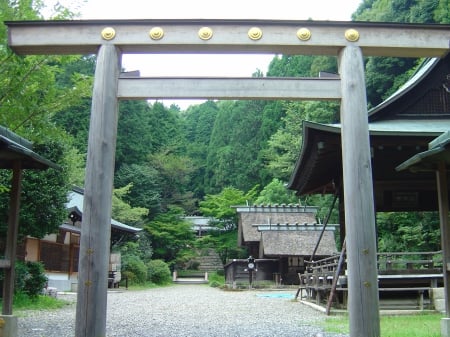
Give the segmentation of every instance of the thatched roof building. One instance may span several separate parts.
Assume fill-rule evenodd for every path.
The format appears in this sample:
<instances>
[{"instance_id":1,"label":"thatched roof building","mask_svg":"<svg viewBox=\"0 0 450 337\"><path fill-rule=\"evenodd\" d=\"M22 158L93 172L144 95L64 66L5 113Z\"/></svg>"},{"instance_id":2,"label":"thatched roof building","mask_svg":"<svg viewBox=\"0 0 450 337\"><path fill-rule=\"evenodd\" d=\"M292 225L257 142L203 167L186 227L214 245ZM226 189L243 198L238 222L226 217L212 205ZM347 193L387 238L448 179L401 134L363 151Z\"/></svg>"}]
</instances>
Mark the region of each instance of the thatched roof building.
<instances>
[{"instance_id":1,"label":"thatched roof building","mask_svg":"<svg viewBox=\"0 0 450 337\"><path fill-rule=\"evenodd\" d=\"M322 225L316 225L316 219L317 207L294 205L270 205L268 206L237 206L236 209L239 218L238 225L238 245L247 247L252 255L260 258L267 257L308 256L312 254L315 246L319 238ZM328 256L336 253L337 249L334 239L334 226L331 230L325 231L322 238L316 255L321 256Z\"/></svg>"},{"instance_id":2,"label":"thatched roof building","mask_svg":"<svg viewBox=\"0 0 450 337\"><path fill-rule=\"evenodd\" d=\"M260 246L263 256L267 257L286 256L309 256L313 253L315 246L319 239L320 234L320 230L315 231L266 231L262 232ZM316 254L318 256L329 256L337 254L336 245L334 235L334 231L325 231L320 241Z\"/></svg>"}]
</instances>

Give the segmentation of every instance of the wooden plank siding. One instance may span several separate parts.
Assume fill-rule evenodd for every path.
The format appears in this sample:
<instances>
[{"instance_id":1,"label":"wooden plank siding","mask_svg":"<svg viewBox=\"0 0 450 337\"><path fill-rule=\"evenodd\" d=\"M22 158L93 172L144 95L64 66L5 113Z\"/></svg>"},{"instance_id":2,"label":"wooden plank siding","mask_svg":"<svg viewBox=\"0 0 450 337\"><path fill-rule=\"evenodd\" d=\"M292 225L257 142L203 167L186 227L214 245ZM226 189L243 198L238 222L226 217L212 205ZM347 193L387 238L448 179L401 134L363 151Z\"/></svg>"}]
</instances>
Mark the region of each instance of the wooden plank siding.
<instances>
[{"instance_id":1,"label":"wooden plank siding","mask_svg":"<svg viewBox=\"0 0 450 337\"><path fill-rule=\"evenodd\" d=\"M41 241L39 254L40 260L44 265L46 271L51 272L62 272L70 274L74 272L78 272L78 265L79 245L68 245L57 243L45 241Z\"/></svg>"}]
</instances>

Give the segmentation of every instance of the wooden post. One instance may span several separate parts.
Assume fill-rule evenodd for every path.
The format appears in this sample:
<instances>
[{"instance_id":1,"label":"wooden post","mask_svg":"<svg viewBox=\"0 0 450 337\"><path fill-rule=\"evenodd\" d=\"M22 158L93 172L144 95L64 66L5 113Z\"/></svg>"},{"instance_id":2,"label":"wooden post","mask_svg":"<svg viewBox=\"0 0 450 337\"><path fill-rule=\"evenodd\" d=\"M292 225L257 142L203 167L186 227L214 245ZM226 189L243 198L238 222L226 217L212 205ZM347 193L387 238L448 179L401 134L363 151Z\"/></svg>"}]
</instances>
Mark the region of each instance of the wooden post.
<instances>
[{"instance_id":1,"label":"wooden post","mask_svg":"<svg viewBox=\"0 0 450 337\"><path fill-rule=\"evenodd\" d=\"M339 54L339 70L341 79L342 93L341 108L343 177L345 210L347 257L349 296L348 300L350 332L351 337L380 337L376 252L375 219L371 162L366 95L364 73L363 57L360 47L349 45L341 50Z\"/></svg>"},{"instance_id":2,"label":"wooden post","mask_svg":"<svg viewBox=\"0 0 450 337\"><path fill-rule=\"evenodd\" d=\"M9 214L5 254L5 259L10 261L9 267L4 269L3 297L2 315L12 315L12 310L14 290L15 272L15 265L19 219L21 184L22 176L21 162L15 161L13 169L13 174L11 191L10 196Z\"/></svg>"},{"instance_id":3,"label":"wooden post","mask_svg":"<svg viewBox=\"0 0 450 337\"><path fill-rule=\"evenodd\" d=\"M97 56L89 136L83 211L79 260L79 271L75 337L106 337L106 318L107 300L108 266L110 250L111 220L111 209L113 182L118 113L117 87L120 70L120 54L114 45L102 45Z\"/></svg>"},{"instance_id":4,"label":"wooden post","mask_svg":"<svg viewBox=\"0 0 450 337\"><path fill-rule=\"evenodd\" d=\"M326 308L326 315L329 316L330 314L332 302L335 295L337 284L339 280L340 273L341 273L344 262L345 261L346 247L345 238L344 240L341 252L338 263L333 280L331 289Z\"/></svg>"},{"instance_id":5,"label":"wooden post","mask_svg":"<svg viewBox=\"0 0 450 337\"><path fill-rule=\"evenodd\" d=\"M443 267L444 281L445 309L446 317L450 318L450 286L449 288L450 274L449 266L450 260L450 240L449 217L448 218L449 210L449 204L447 182L446 164L443 162L438 163L438 169L436 173L437 179L437 185L441 232L441 244L443 252Z\"/></svg>"}]
</instances>

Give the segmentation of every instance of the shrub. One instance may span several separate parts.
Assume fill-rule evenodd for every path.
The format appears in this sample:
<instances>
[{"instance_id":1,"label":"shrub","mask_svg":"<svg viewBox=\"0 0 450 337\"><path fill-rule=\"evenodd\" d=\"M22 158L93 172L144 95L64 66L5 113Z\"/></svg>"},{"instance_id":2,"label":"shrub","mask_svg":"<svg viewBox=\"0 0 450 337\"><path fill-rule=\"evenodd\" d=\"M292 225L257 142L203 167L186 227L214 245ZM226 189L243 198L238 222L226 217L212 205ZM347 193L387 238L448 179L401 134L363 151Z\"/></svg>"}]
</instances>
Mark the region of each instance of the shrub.
<instances>
[{"instance_id":1,"label":"shrub","mask_svg":"<svg viewBox=\"0 0 450 337\"><path fill-rule=\"evenodd\" d=\"M137 256L133 255L126 255L122 257L122 267L121 271L123 276L128 277L130 284L144 284L147 279L147 269L144 262Z\"/></svg>"},{"instance_id":2,"label":"shrub","mask_svg":"<svg viewBox=\"0 0 450 337\"><path fill-rule=\"evenodd\" d=\"M148 262L147 267L148 267L147 272L147 279L153 283L158 284L166 284L170 282L171 280L171 273L168 264L161 260L156 259L158 260L152 260Z\"/></svg>"},{"instance_id":3,"label":"shrub","mask_svg":"<svg viewBox=\"0 0 450 337\"><path fill-rule=\"evenodd\" d=\"M225 283L225 279L224 274L222 270L220 270L218 271L209 273L209 285L212 287L222 287Z\"/></svg>"},{"instance_id":4,"label":"shrub","mask_svg":"<svg viewBox=\"0 0 450 337\"><path fill-rule=\"evenodd\" d=\"M42 293L42 291L46 284L48 280L45 274L45 270L43 264L39 262L25 262L17 261L15 271L16 272L15 279L15 292L17 293L21 292L31 297L35 297Z\"/></svg>"}]
</instances>

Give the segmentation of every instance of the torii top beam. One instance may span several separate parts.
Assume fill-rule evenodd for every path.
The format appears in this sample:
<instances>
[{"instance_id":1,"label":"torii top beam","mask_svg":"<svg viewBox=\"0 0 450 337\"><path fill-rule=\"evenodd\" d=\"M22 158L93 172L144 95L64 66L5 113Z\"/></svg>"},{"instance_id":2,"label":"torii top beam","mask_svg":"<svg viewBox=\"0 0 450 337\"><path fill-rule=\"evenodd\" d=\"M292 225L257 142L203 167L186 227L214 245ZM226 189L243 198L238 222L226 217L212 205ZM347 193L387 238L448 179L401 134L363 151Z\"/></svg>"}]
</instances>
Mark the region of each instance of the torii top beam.
<instances>
[{"instance_id":1,"label":"torii top beam","mask_svg":"<svg viewBox=\"0 0 450 337\"><path fill-rule=\"evenodd\" d=\"M443 57L449 52L450 25L355 22L314 21L238 20L165 19L167 20L82 20L60 21L13 21L5 22L9 30L9 45L17 54L96 54L100 45L112 44L118 47L122 53L267 53L295 55L336 55L340 49L351 44L355 44L362 49L364 56L431 57Z\"/></svg>"}]
</instances>

